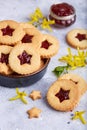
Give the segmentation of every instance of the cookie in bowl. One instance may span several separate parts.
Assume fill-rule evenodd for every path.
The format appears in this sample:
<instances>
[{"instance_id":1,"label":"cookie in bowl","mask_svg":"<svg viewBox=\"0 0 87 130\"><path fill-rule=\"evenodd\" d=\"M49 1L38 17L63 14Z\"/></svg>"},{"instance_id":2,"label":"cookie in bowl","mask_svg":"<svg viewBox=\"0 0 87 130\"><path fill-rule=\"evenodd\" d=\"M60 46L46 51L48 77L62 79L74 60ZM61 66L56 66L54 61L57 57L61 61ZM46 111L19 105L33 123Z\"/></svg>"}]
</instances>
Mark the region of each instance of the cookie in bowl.
<instances>
[{"instance_id":1,"label":"cookie in bowl","mask_svg":"<svg viewBox=\"0 0 87 130\"><path fill-rule=\"evenodd\" d=\"M5 45L0 45L0 74L3 74L8 75L13 73L12 69L10 68L8 58L11 51L13 47Z\"/></svg>"},{"instance_id":2,"label":"cookie in bowl","mask_svg":"<svg viewBox=\"0 0 87 130\"><path fill-rule=\"evenodd\" d=\"M42 59L42 62L44 62L40 64L42 64L38 70L30 74L23 75L22 73L22 75L20 74L15 73L15 72L9 75L6 75L0 74L0 85L6 87L12 88L21 87L26 87L36 83L37 82L44 76L47 70L50 60L51 59Z\"/></svg>"},{"instance_id":3,"label":"cookie in bowl","mask_svg":"<svg viewBox=\"0 0 87 130\"><path fill-rule=\"evenodd\" d=\"M39 40L40 41L36 44L38 44L38 48L40 48L38 50L41 57L44 58L50 58L58 53L59 47L59 43L58 39L53 36L52 36L48 34L43 34L43 38Z\"/></svg>"},{"instance_id":4,"label":"cookie in bowl","mask_svg":"<svg viewBox=\"0 0 87 130\"><path fill-rule=\"evenodd\" d=\"M19 44L15 46L10 53L9 58L9 64L13 71L19 74L29 74L34 72L39 69L40 65L40 56L38 52L39 51L34 50L33 46L29 44ZM15 60L15 64L14 62Z\"/></svg>"},{"instance_id":5,"label":"cookie in bowl","mask_svg":"<svg viewBox=\"0 0 87 130\"><path fill-rule=\"evenodd\" d=\"M18 22L11 20L2 20L4 21L0 21L0 44L10 45L14 45L19 41L20 41L24 34L25 34L22 28Z\"/></svg>"}]
</instances>

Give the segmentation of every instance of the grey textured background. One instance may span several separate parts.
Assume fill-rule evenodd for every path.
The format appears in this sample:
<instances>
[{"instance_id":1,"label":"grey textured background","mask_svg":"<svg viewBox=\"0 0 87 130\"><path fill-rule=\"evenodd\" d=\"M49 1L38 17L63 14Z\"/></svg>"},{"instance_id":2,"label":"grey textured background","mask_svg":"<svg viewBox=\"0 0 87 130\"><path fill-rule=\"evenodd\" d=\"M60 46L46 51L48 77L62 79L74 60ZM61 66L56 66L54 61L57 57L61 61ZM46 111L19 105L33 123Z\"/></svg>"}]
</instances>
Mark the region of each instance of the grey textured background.
<instances>
[{"instance_id":1,"label":"grey textured background","mask_svg":"<svg viewBox=\"0 0 87 130\"><path fill-rule=\"evenodd\" d=\"M67 2L73 5L76 9L77 19L75 23L71 26L67 28L63 29L53 29L53 32L51 32L41 31L44 33L48 33L55 36L59 39L60 43L60 49L58 54L52 58L47 71L43 78L32 86L25 88L24 87L20 88L20 91L24 91L28 93L28 94L33 90L40 90L42 94L42 99L36 101L32 101L31 99L27 97L27 99L29 103L28 105L23 104L20 100L17 100L12 102L8 101L9 98L14 96L15 95L15 91L14 87L13 89L2 87L0 85L0 130L87 130L87 125L83 125L79 120L73 121L70 120L71 116L70 115L72 112L67 112L65 113L56 111L49 107L49 106L46 101L46 94L49 87L56 79L57 78L53 75L52 70L57 66L61 64L58 60L60 57L67 54L67 47L69 47L65 41L65 37L67 32L74 28L86 28L87 30L87 0L65 0L64 2ZM49 10L50 6L54 3L62 2L64 1L62 0L0 0L0 20L11 19L16 20L20 22L27 22L29 14L30 14L37 8L35 7L40 7L45 16L49 16ZM32 118L34 119L28 119L28 115L26 113L27 110L34 106L38 107L43 111L38 119ZM81 98L79 105L75 108L73 112L76 111L77 110L87 110L87 93L85 93ZM86 67L77 69L71 72L81 75L87 82L87 65ZM87 121L87 111L84 116ZM72 48L72 52L76 53L76 50ZM67 124L68 121L70 121L70 124Z\"/></svg>"}]
</instances>

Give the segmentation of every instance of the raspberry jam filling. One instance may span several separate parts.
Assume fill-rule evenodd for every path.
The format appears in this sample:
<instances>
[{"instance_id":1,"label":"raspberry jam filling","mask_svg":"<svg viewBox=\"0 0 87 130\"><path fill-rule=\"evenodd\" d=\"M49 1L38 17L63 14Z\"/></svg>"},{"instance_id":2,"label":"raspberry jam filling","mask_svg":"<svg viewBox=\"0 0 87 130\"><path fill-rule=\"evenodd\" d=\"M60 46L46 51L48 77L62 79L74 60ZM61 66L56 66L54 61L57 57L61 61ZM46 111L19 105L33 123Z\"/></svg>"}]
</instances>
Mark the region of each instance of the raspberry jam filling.
<instances>
[{"instance_id":1,"label":"raspberry jam filling","mask_svg":"<svg viewBox=\"0 0 87 130\"><path fill-rule=\"evenodd\" d=\"M24 50L22 54L20 55L18 55L18 57L20 61L20 63L21 65L26 63L31 64L31 61L30 61L32 57L32 55L26 54L28 53Z\"/></svg>"},{"instance_id":2,"label":"raspberry jam filling","mask_svg":"<svg viewBox=\"0 0 87 130\"><path fill-rule=\"evenodd\" d=\"M55 25L57 25L59 27L66 27L71 25L76 21L76 17L75 8L71 5L70 5L67 3L59 3L61 4L56 4L52 5L50 9L50 13L49 17L51 20L55 20Z\"/></svg>"},{"instance_id":3,"label":"raspberry jam filling","mask_svg":"<svg viewBox=\"0 0 87 130\"><path fill-rule=\"evenodd\" d=\"M60 90L55 96L59 98L60 102L64 102L62 101L67 100L69 99L69 94L70 90L64 90L61 88Z\"/></svg>"},{"instance_id":4,"label":"raspberry jam filling","mask_svg":"<svg viewBox=\"0 0 87 130\"><path fill-rule=\"evenodd\" d=\"M78 33L77 34L76 38L80 41L86 40L87 38L86 39L86 34L82 34Z\"/></svg>"},{"instance_id":5,"label":"raspberry jam filling","mask_svg":"<svg viewBox=\"0 0 87 130\"><path fill-rule=\"evenodd\" d=\"M1 53L1 55L0 62L3 63L4 63L8 64L8 60L9 54L7 54Z\"/></svg>"},{"instance_id":6,"label":"raspberry jam filling","mask_svg":"<svg viewBox=\"0 0 87 130\"><path fill-rule=\"evenodd\" d=\"M3 36L7 35L12 36L15 29L14 29L9 26L5 27L7 28L2 28L1 30L3 34Z\"/></svg>"},{"instance_id":7,"label":"raspberry jam filling","mask_svg":"<svg viewBox=\"0 0 87 130\"><path fill-rule=\"evenodd\" d=\"M70 5L67 3L59 3L61 4L56 4L51 6L51 9L53 12L54 13L58 16L66 16L71 15L75 13L75 11L74 7Z\"/></svg>"},{"instance_id":8,"label":"raspberry jam filling","mask_svg":"<svg viewBox=\"0 0 87 130\"><path fill-rule=\"evenodd\" d=\"M46 40L42 42L41 48L43 48L48 49L49 47L49 46L53 45Z\"/></svg>"},{"instance_id":9,"label":"raspberry jam filling","mask_svg":"<svg viewBox=\"0 0 87 130\"><path fill-rule=\"evenodd\" d=\"M32 42L33 35L25 34L25 35L22 40L22 43L28 43Z\"/></svg>"}]
</instances>

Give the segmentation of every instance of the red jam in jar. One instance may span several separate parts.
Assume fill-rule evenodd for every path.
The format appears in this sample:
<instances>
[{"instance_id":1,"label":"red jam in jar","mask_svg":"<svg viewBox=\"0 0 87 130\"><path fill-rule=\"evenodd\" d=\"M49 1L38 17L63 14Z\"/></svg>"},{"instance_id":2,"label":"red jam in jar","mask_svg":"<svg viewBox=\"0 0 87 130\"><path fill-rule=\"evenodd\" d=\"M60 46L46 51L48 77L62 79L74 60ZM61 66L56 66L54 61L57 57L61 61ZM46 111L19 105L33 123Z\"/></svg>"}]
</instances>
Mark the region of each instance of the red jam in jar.
<instances>
[{"instance_id":1,"label":"red jam in jar","mask_svg":"<svg viewBox=\"0 0 87 130\"><path fill-rule=\"evenodd\" d=\"M50 13L49 17L51 20L55 20L55 25L59 27L66 27L72 25L76 20L76 13L75 8L71 5L70 5L67 3L58 3L60 4L55 4L50 7Z\"/></svg>"}]
</instances>

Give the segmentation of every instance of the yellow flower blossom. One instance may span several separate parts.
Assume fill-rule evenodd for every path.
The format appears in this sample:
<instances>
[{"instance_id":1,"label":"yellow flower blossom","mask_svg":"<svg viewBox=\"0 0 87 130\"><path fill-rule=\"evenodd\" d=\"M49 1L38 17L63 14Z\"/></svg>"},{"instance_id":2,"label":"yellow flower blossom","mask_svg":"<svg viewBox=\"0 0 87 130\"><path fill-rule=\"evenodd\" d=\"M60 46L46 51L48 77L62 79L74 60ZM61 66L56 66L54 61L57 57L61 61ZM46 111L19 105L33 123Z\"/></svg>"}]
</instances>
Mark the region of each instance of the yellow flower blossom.
<instances>
[{"instance_id":1,"label":"yellow flower blossom","mask_svg":"<svg viewBox=\"0 0 87 130\"><path fill-rule=\"evenodd\" d=\"M35 12L34 13L30 15L30 19L29 23L30 23L37 27L39 26L43 29L46 29L51 30L51 29L50 25L55 23L54 22L53 20L48 20L43 14L39 8L36 8Z\"/></svg>"},{"instance_id":2,"label":"yellow flower blossom","mask_svg":"<svg viewBox=\"0 0 87 130\"><path fill-rule=\"evenodd\" d=\"M25 104L27 104L27 102L24 97L28 95L23 91L24 92L20 92L18 88L16 88L16 91L17 95L16 96L9 99L9 101L13 101L19 99Z\"/></svg>"},{"instance_id":3,"label":"yellow flower blossom","mask_svg":"<svg viewBox=\"0 0 87 130\"><path fill-rule=\"evenodd\" d=\"M67 64L71 66L72 69L74 69L78 67L82 67L86 65L87 52L81 51L78 49L77 48L78 54L79 55L74 55L71 53L71 49L69 47L68 50L68 55L62 57L58 60L66 62Z\"/></svg>"},{"instance_id":4,"label":"yellow flower blossom","mask_svg":"<svg viewBox=\"0 0 87 130\"><path fill-rule=\"evenodd\" d=\"M54 24L54 20L50 20L48 21L45 17L42 22L41 26L43 29L47 29L51 31L52 30L50 26L52 24Z\"/></svg>"},{"instance_id":5,"label":"yellow flower blossom","mask_svg":"<svg viewBox=\"0 0 87 130\"><path fill-rule=\"evenodd\" d=\"M80 119L83 124L87 124L87 123L83 116L82 115L86 112L84 111L80 111L78 112L77 110L72 118L72 120Z\"/></svg>"},{"instance_id":6,"label":"yellow flower blossom","mask_svg":"<svg viewBox=\"0 0 87 130\"><path fill-rule=\"evenodd\" d=\"M40 9L41 8L36 8L35 13L35 14L37 17L38 18L43 18L44 16Z\"/></svg>"},{"instance_id":7,"label":"yellow flower blossom","mask_svg":"<svg viewBox=\"0 0 87 130\"><path fill-rule=\"evenodd\" d=\"M40 18L41 19L44 17L40 9L38 8L37 8L34 13L30 15L31 22L30 20L31 23L38 22Z\"/></svg>"}]
</instances>

